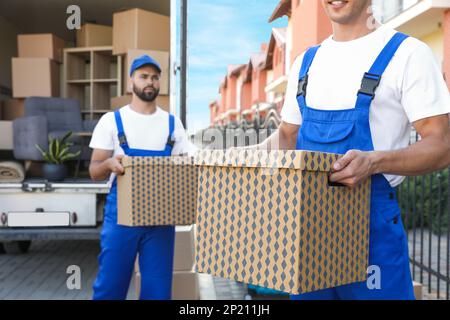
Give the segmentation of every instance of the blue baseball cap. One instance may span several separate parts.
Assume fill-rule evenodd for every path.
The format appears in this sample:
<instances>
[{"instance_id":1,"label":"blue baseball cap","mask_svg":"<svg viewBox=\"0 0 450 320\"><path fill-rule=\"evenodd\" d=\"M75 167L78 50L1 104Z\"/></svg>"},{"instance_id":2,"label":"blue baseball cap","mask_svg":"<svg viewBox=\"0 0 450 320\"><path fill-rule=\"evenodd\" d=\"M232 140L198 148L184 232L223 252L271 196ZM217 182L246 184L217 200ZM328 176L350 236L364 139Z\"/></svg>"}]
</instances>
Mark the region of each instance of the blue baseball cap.
<instances>
[{"instance_id":1,"label":"blue baseball cap","mask_svg":"<svg viewBox=\"0 0 450 320\"><path fill-rule=\"evenodd\" d=\"M142 55L134 60L131 66L130 72L130 76L132 75L134 71L146 65L150 65L154 67L158 70L159 73L161 73L161 68L158 62L154 59L148 55Z\"/></svg>"}]
</instances>

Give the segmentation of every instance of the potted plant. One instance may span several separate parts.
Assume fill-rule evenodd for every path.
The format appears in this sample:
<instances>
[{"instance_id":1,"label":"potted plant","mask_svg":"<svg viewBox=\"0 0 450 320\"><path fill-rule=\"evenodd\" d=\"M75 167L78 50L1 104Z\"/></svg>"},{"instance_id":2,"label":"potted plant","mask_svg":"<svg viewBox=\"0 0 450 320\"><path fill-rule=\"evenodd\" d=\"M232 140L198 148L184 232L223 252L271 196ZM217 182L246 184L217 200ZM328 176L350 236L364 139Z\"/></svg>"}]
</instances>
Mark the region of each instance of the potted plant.
<instances>
[{"instance_id":1,"label":"potted plant","mask_svg":"<svg viewBox=\"0 0 450 320\"><path fill-rule=\"evenodd\" d=\"M67 141L73 133L70 131L61 139L50 139L48 151L44 151L39 145L35 145L41 153L46 163L43 166L43 175L47 180L52 181L60 181L64 180L67 175L67 167L64 163L68 160L74 159L80 155L81 151L74 153L70 153L69 148L74 144Z\"/></svg>"}]
</instances>

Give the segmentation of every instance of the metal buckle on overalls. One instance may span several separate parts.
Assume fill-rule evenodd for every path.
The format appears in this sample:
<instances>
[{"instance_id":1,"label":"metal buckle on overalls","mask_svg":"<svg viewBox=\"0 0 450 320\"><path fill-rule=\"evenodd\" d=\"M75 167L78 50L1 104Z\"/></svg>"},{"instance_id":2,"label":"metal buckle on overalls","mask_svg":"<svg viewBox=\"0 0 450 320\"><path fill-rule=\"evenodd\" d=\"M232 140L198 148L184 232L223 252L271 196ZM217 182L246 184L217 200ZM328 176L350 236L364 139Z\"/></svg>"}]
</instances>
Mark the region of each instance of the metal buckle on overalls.
<instances>
[{"instance_id":1,"label":"metal buckle on overalls","mask_svg":"<svg viewBox=\"0 0 450 320\"><path fill-rule=\"evenodd\" d=\"M377 88L379 85L381 80L381 76L375 74L365 73L363 78L362 80L361 87L358 93L368 95L372 97L372 100L375 96L375 93Z\"/></svg>"},{"instance_id":2,"label":"metal buckle on overalls","mask_svg":"<svg viewBox=\"0 0 450 320\"><path fill-rule=\"evenodd\" d=\"M119 143L120 145L124 145L127 144L127 139L125 135L120 135L119 138Z\"/></svg>"},{"instance_id":3,"label":"metal buckle on overalls","mask_svg":"<svg viewBox=\"0 0 450 320\"><path fill-rule=\"evenodd\" d=\"M175 141L171 138L173 137L169 136L166 143L168 145L172 148L174 147Z\"/></svg>"},{"instance_id":4,"label":"metal buckle on overalls","mask_svg":"<svg viewBox=\"0 0 450 320\"><path fill-rule=\"evenodd\" d=\"M297 97L300 96L306 96L306 92L308 81L308 76L307 74L304 78L299 80L298 85Z\"/></svg>"}]
</instances>

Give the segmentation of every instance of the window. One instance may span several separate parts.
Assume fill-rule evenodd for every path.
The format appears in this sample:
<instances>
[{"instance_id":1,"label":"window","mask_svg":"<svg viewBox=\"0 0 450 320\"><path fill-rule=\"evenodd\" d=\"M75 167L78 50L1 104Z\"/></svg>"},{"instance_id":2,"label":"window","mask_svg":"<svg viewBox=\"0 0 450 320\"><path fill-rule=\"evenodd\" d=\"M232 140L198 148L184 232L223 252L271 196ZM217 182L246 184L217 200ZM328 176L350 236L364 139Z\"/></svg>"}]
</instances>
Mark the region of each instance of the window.
<instances>
[{"instance_id":1,"label":"window","mask_svg":"<svg viewBox=\"0 0 450 320\"><path fill-rule=\"evenodd\" d=\"M393 18L409 8L417 3L422 0L373 0L373 9L375 17L381 22L385 22Z\"/></svg>"}]
</instances>

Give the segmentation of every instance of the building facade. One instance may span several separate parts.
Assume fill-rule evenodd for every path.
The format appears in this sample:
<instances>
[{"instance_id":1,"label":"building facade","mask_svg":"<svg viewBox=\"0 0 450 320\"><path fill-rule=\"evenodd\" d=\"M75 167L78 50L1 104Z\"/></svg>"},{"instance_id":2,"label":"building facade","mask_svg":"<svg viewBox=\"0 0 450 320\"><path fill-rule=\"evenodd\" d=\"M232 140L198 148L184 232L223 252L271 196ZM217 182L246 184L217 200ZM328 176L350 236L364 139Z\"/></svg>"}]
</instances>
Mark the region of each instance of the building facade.
<instances>
[{"instance_id":1,"label":"building facade","mask_svg":"<svg viewBox=\"0 0 450 320\"><path fill-rule=\"evenodd\" d=\"M280 112L284 99L290 68L295 58L311 46L321 42L332 34L332 27L322 7L321 1L313 0L281 0L276 7L268 20L269 23L285 16L289 19L285 28L273 28L268 40L268 44L261 45L260 52L252 54L247 65L229 66L228 71L220 87L220 98L210 106L211 114L211 126L220 125L225 126L231 121L238 121L244 119L251 121L255 115L260 116L265 114L263 110L273 108ZM431 48L442 67L442 71L450 91L450 0L373 0L373 11L376 19L388 26L417 38L424 42Z\"/></svg>"}]
</instances>

